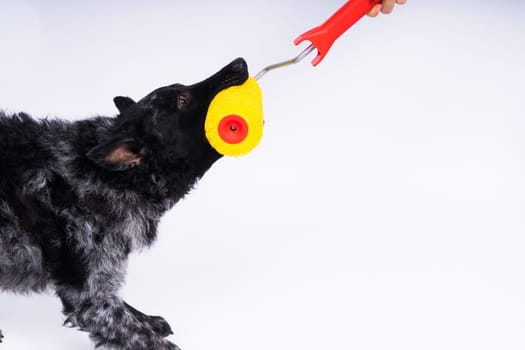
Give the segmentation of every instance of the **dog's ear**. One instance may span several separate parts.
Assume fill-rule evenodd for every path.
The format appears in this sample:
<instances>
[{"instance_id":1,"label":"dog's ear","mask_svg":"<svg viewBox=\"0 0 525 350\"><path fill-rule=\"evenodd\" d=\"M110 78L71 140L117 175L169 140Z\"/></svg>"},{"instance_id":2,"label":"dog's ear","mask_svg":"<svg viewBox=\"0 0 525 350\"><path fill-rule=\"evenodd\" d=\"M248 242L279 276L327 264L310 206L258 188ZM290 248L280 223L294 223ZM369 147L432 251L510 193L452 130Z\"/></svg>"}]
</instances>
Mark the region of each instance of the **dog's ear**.
<instances>
[{"instance_id":1,"label":"dog's ear","mask_svg":"<svg viewBox=\"0 0 525 350\"><path fill-rule=\"evenodd\" d=\"M113 100L115 105L119 111L121 113L131 106L135 104L136 102L132 99L130 97L120 96L116 96Z\"/></svg>"},{"instance_id":2,"label":"dog's ear","mask_svg":"<svg viewBox=\"0 0 525 350\"><path fill-rule=\"evenodd\" d=\"M113 139L102 143L94 147L87 153L87 157L97 164L107 169L114 170L125 170L140 165L143 155L143 148L134 139L128 138L120 138L118 139Z\"/></svg>"}]
</instances>

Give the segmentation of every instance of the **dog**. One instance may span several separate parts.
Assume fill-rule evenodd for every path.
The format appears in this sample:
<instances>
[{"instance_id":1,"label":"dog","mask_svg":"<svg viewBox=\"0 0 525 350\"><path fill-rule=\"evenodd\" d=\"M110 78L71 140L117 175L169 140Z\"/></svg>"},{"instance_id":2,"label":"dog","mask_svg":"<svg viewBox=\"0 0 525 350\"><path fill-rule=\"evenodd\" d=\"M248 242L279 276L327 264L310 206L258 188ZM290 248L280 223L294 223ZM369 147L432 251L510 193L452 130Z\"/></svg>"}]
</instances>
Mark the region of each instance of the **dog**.
<instances>
[{"instance_id":1,"label":"dog","mask_svg":"<svg viewBox=\"0 0 525 350\"><path fill-rule=\"evenodd\" d=\"M192 189L195 184L221 156L206 140L204 125L208 106L216 94L226 88L244 83L248 77L247 63L240 57L204 81L189 86L173 84L155 90L137 102L128 97L118 96L113 99L119 113L114 117L101 116L74 122L46 119L37 120L24 113L10 115L0 112L0 290L18 293L41 292L51 289L61 300L65 317L64 325L86 331L98 348L117 350L174 350L179 348L165 338L172 333L170 326L162 317L145 315L116 295L123 282L129 253L149 246L155 241L159 219Z\"/></svg>"}]
</instances>

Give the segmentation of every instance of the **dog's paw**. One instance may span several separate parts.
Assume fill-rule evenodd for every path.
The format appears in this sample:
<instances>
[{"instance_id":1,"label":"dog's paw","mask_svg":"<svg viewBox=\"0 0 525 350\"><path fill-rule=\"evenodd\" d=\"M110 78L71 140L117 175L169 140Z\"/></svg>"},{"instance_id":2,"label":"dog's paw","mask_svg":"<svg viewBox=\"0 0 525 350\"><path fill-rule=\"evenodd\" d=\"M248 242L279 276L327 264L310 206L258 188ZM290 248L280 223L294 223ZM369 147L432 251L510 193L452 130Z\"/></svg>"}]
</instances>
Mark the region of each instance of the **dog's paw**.
<instances>
[{"instance_id":1,"label":"dog's paw","mask_svg":"<svg viewBox=\"0 0 525 350\"><path fill-rule=\"evenodd\" d=\"M180 348L176 345L172 343L170 344L174 347L171 349L169 350L181 350L181 348Z\"/></svg>"},{"instance_id":2,"label":"dog's paw","mask_svg":"<svg viewBox=\"0 0 525 350\"><path fill-rule=\"evenodd\" d=\"M173 343L166 341L165 348L159 349L160 350L181 350L178 346Z\"/></svg>"},{"instance_id":3,"label":"dog's paw","mask_svg":"<svg viewBox=\"0 0 525 350\"><path fill-rule=\"evenodd\" d=\"M157 343L153 346L146 349L144 350L181 350L178 346L167 340L163 339L158 343Z\"/></svg>"},{"instance_id":4,"label":"dog's paw","mask_svg":"<svg viewBox=\"0 0 525 350\"><path fill-rule=\"evenodd\" d=\"M1 330L0 331L0 343L2 343L2 340L4 337Z\"/></svg>"},{"instance_id":5,"label":"dog's paw","mask_svg":"<svg viewBox=\"0 0 525 350\"><path fill-rule=\"evenodd\" d=\"M115 341L99 340L95 345L95 350L181 350L178 346L166 340L163 339L157 342L146 342L148 343L136 342L126 343Z\"/></svg>"},{"instance_id":6,"label":"dog's paw","mask_svg":"<svg viewBox=\"0 0 525 350\"><path fill-rule=\"evenodd\" d=\"M75 316L73 315L69 315L65 320L63 324L63 326L70 328L73 328L78 327L78 323Z\"/></svg>"},{"instance_id":7,"label":"dog's paw","mask_svg":"<svg viewBox=\"0 0 525 350\"><path fill-rule=\"evenodd\" d=\"M173 332L170 326L167 321L163 318L159 316L147 316L146 322L152 329L155 333L163 337L166 337L173 334Z\"/></svg>"},{"instance_id":8,"label":"dog's paw","mask_svg":"<svg viewBox=\"0 0 525 350\"><path fill-rule=\"evenodd\" d=\"M153 346L146 349L143 350L181 350L178 346L173 343L163 339L160 343L156 344ZM135 350L135 348L132 349Z\"/></svg>"}]
</instances>

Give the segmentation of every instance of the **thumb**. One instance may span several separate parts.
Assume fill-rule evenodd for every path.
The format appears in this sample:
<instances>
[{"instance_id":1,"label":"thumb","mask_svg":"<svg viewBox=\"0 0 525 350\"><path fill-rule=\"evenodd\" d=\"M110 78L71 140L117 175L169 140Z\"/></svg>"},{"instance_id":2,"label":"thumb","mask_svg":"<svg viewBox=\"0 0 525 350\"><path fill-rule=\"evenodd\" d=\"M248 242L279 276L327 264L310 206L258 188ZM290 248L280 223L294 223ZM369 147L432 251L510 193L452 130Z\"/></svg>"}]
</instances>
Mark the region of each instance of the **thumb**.
<instances>
[{"instance_id":1,"label":"thumb","mask_svg":"<svg viewBox=\"0 0 525 350\"><path fill-rule=\"evenodd\" d=\"M367 14L370 17L376 17L378 15L382 8L382 5L380 4L375 4Z\"/></svg>"}]
</instances>

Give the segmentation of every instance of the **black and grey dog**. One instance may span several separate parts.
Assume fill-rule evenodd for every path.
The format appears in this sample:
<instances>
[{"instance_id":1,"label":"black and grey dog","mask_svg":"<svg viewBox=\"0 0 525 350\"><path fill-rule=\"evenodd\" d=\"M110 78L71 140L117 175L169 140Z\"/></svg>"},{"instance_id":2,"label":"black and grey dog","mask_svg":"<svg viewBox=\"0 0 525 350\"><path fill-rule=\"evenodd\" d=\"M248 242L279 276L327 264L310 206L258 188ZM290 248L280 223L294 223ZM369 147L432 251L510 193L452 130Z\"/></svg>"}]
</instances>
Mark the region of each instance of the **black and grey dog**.
<instances>
[{"instance_id":1,"label":"black and grey dog","mask_svg":"<svg viewBox=\"0 0 525 350\"><path fill-rule=\"evenodd\" d=\"M247 64L240 57L206 80L190 86L175 84L157 89L136 103L128 97L116 97L114 101L120 113L115 117L101 117L73 122L54 120L36 120L23 113L12 115L0 114L0 290L24 293L53 289L62 302L67 325L85 330L101 349L136 350L178 349L164 338L172 333L169 324L161 317L144 315L116 295L124 280L129 252L151 245L157 234L156 228L161 216L183 197L221 155L210 146L204 134L204 123L209 104L218 92L233 85L241 85L248 77Z\"/></svg>"}]
</instances>

